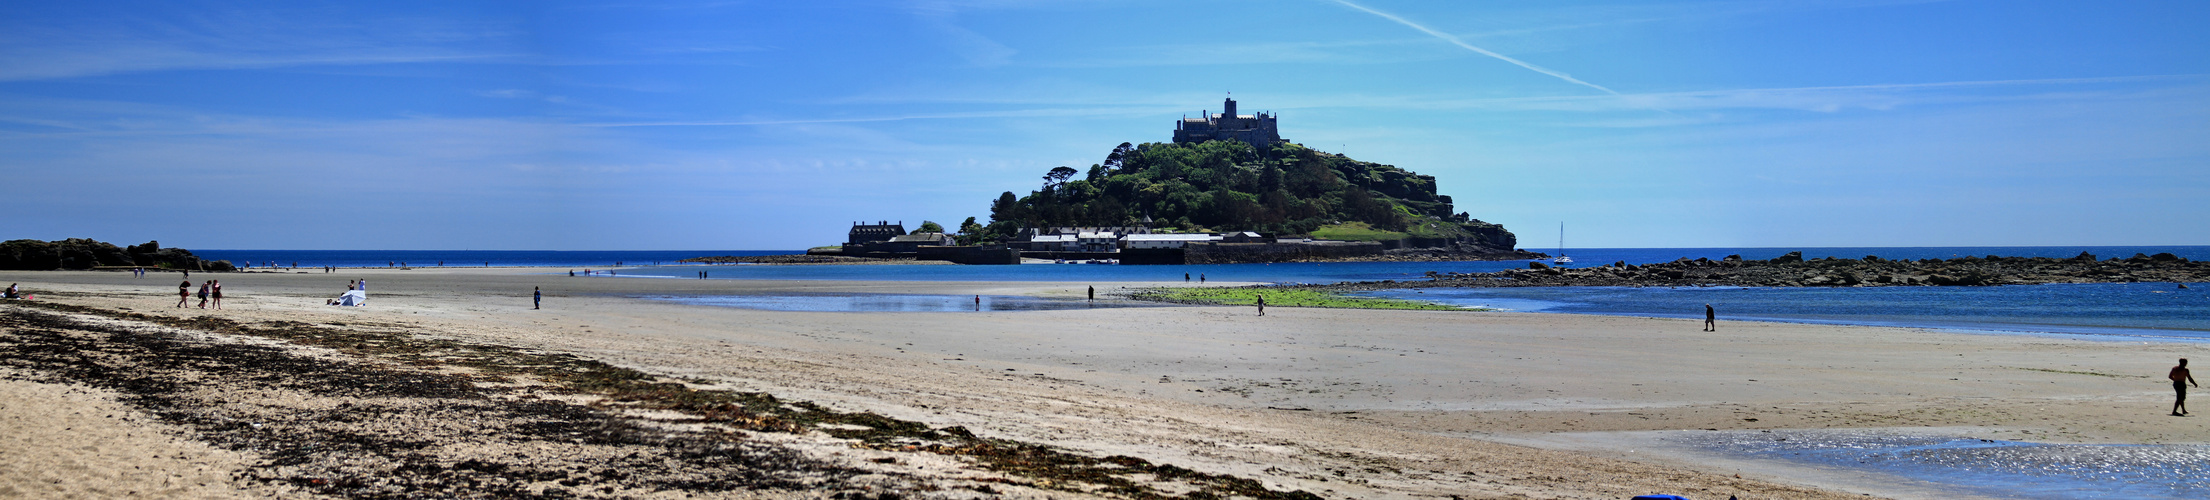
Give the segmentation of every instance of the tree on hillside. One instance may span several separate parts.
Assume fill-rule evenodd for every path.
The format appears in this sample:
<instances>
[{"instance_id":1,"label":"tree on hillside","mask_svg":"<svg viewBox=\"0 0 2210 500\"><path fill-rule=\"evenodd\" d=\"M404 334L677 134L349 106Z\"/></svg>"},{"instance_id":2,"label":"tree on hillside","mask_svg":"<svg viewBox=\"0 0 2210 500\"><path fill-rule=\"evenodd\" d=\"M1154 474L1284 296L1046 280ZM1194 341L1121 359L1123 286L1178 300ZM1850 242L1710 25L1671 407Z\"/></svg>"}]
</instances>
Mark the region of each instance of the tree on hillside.
<instances>
[{"instance_id":1,"label":"tree on hillside","mask_svg":"<svg viewBox=\"0 0 2210 500\"><path fill-rule=\"evenodd\" d=\"M1049 190L1058 185L1064 184L1071 177L1080 172L1070 167L1060 166L1050 170L1044 177L1045 182L1044 189Z\"/></svg>"},{"instance_id":2,"label":"tree on hillside","mask_svg":"<svg viewBox=\"0 0 2210 500\"><path fill-rule=\"evenodd\" d=\"M977 222L977 217L969 217L960 225L958 239L958 243L964 245L969 245L976 244L982 239L985 227Z\"/></svg>"}]
</instances>

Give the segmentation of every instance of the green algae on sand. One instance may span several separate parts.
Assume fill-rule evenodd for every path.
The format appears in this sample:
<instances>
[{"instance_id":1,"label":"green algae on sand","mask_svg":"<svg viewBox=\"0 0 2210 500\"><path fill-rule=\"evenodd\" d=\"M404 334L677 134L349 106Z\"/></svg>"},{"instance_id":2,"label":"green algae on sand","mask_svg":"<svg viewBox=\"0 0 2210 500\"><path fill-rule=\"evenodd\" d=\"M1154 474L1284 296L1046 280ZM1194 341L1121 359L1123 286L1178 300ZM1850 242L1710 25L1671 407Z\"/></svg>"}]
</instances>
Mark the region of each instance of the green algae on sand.
<instances>
[{"instance_id":1,"label":"green algae on sand","mask_svg":"<svg viewBox=\"0 0 2210 500\"><path fill-rule=\"evenodd\" d=\"M1371 309L1486 311L1491 309L1461 307L1420 301L1352 296L1314 290L1258 286L1231 288L1153 288L1136 291L1129 296L1138 300L1191 304L1232 305L1255 305L1260 296L1264 296L1268 306Z\"/></svg>"}]
</instances>

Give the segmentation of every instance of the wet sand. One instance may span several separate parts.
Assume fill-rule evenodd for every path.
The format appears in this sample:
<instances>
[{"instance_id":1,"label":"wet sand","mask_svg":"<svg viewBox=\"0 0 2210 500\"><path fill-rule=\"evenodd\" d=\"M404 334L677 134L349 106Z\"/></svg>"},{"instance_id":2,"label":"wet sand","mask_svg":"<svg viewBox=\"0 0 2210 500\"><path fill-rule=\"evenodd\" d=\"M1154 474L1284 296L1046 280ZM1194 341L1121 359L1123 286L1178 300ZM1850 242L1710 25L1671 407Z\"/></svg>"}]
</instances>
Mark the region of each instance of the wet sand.
<instances>
[{"instance_id":1,"label":"wet sand","mask_svg":"<svg viewBox=\"0 0 2210 500\"><path fill-rule=\"evenodd\" d=\"M1774 464L1716 460L1676 450L1655 454L1629 437L1644 431L1937 428L1966 437L2060 443L2210 443L2210 419L2166 417L2171 395L2160 375L2177 357L2210 358L2203 344L2094 341L1885 328L1722 321L1719 332L1702 332L1699 321L1578 315L1275 308L1259 318L1247 307L1159 307L965 313L860 313L755 311L632 299L630 295L860 293L1024 295L1072 299L1096 284L1102 297L1132 287L1183 283L864 282L569 278L563 270L495 269L349 270L335 274L196 274L225 281L227 311L174 309L176 274L136 279L126 273L0 272L0 282L19 282L44 300L153 314L319 323L372 321L404 324L472 341L566 352L640 370L807 401L1101 455L1122 454L1336 498L1530 497L1615 498L1648 493L1766 498L1919 497L1955 495L1877 476L1812 473ZM362 276L372 281L368 308L333 308L321 304ZM547 310L530 310L529 287L545 286ZM1 392L10 409L35 406Z\"/></svg>"}]
</instances>

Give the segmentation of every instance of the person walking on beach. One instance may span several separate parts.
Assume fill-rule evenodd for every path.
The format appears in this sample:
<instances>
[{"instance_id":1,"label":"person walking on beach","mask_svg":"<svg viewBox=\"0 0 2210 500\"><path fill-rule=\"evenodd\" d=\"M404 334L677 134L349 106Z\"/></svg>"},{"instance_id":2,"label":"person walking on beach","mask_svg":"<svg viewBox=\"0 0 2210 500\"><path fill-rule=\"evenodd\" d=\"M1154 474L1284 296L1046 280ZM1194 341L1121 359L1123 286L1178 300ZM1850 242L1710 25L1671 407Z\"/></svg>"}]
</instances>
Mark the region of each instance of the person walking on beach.
<instances>
[{"instance_id":1,"label":"person walking on beach","mask_svg":"<svg viewBox=\"0 0 2210 500\"><path fill-rule=\"evenodd\" d=\"M1258 316L1264 317L1264 309L1266 304L1264 299L1263 294L1258 294L1256 304Z\"/></svg>"},{"instance_id":2,"label":"person walking on beach","mask_svg":"<svg viewBox=\"0 0 2210 500\"><path fill-rule=\"evenodd\" d=\"M537 287L533 287L533 310L537 309L541 309L542 295L541 288Z\"/></svg>"},{"instance_id":3,"label":"person walking on beach","mask_svg":"<svg viewBox=\"0 0 2210 500\"><path fill-rule=\"evenodd\" d=\"M1185 282L1191 281L1191 277L1189 273L1185 273Z\"/></svg>"},{"instance_id":4,"label":"person walking on beach","mask_svg":"<svg viewBox=\"0 0 2210 500\"><path fill-rule=\"evenodd\" d=\"M980 298L977 294L974 298L974 303L975 311L979 312L980 304Z\"/></svg>"},{"instance_id":5,"label":"person walking on beach","mask_svg":"<svg viewBox=\"0 0 2210 500\"><path fill-rule=\"evenodd\" d=\"M1088 300L1094 303L1095 297L1095 290L1094 286L1088 286Z\"/></svg>"},{"instance_id":6,"label":"person walking on beach","mask_svg":"<svg viewBox=\"0 0 2210 500\"><path fill-rule=\"evenodd\" d=\"M211 296L213 305L213 309L222 310L222 299L223 297L221 285L218 280L209 280L211 291Z\"/></svg>"},{"instance_id":7,"label":"person walking on beach","mask_svg":"<svg viewBox=\"0 0 2210 500\"><path fill-rule=\"evenodd\" d=\"M190 281L187 280L180 283L179 288L179 294L180 298L175 307L180 308L186 304L190 297L190 289L192 285Z\"/></svg>"},{"instance_id":8,"label":"person walking on beach","mask_svg":"<svg viewBox=\"0 0 2210 500\"><path fill-rule=\"evenodd\" d=\"M1199 272L1198 281L1200 284L1204 284L1206 280L1206 278L1204 274Z\"/></svg>"},{"instance_id":9,"label":"person walking on beach","mask_svg":"<svg viewBox=\"0 0 2210 500\"><path fill-rule=\"evenodd\" d=\"M1704 331L1710 332L1715 331L1715 311L1711 305L1707 303L1705 306L1705 314Z\"/></svg>"},{"instance_id":10,"label":"person walking on beach","mask_svg":"<svg viewBox=\"0 0 2210 500\"><path fill-rule=\"evenodd\" d=\"M210 287L211 281L207 282L202 282L197 292L197 295L200 300L197 308L206 309L210 298Z\"/></svg>"},{"instance_id":11,"label":"person walking on beach","mask_svg":"<svg viewBox=\"0 0 2210 500\"><path fill-rule=\"evenodd\" d=\"M2186 367L2187 359L2181 357L2177 366L2173 367L2167 376L2172 382L2176 395L2175 404L2171 416L2188 416L2184 404L2186 393L2186 386L2191 385L2199 386L2191 376L2191 371Z\"/></svg>"}]
</instances>

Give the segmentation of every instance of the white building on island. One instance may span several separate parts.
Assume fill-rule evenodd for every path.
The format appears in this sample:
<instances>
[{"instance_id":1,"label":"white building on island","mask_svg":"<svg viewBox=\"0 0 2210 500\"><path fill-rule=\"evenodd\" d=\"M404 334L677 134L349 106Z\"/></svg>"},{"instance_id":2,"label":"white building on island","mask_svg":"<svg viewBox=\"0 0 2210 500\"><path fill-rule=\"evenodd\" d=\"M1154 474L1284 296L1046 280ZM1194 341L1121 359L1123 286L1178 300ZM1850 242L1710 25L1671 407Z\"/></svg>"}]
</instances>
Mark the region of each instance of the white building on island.
<instances>
[{"instance_id":1,"label":"white building on island","mask_svg":"<svg viewBox=\"0 0 2210 500\"><path fill-rule=\"evenodd\" d=\"M1183 248L1192 243L1205 243L1221 241L1225 237L1211 234L1196 234L1133 234L1125 236L1121 240L1124 247L1130 249L1142 249Z\"/></svg>"}]
</instances>

